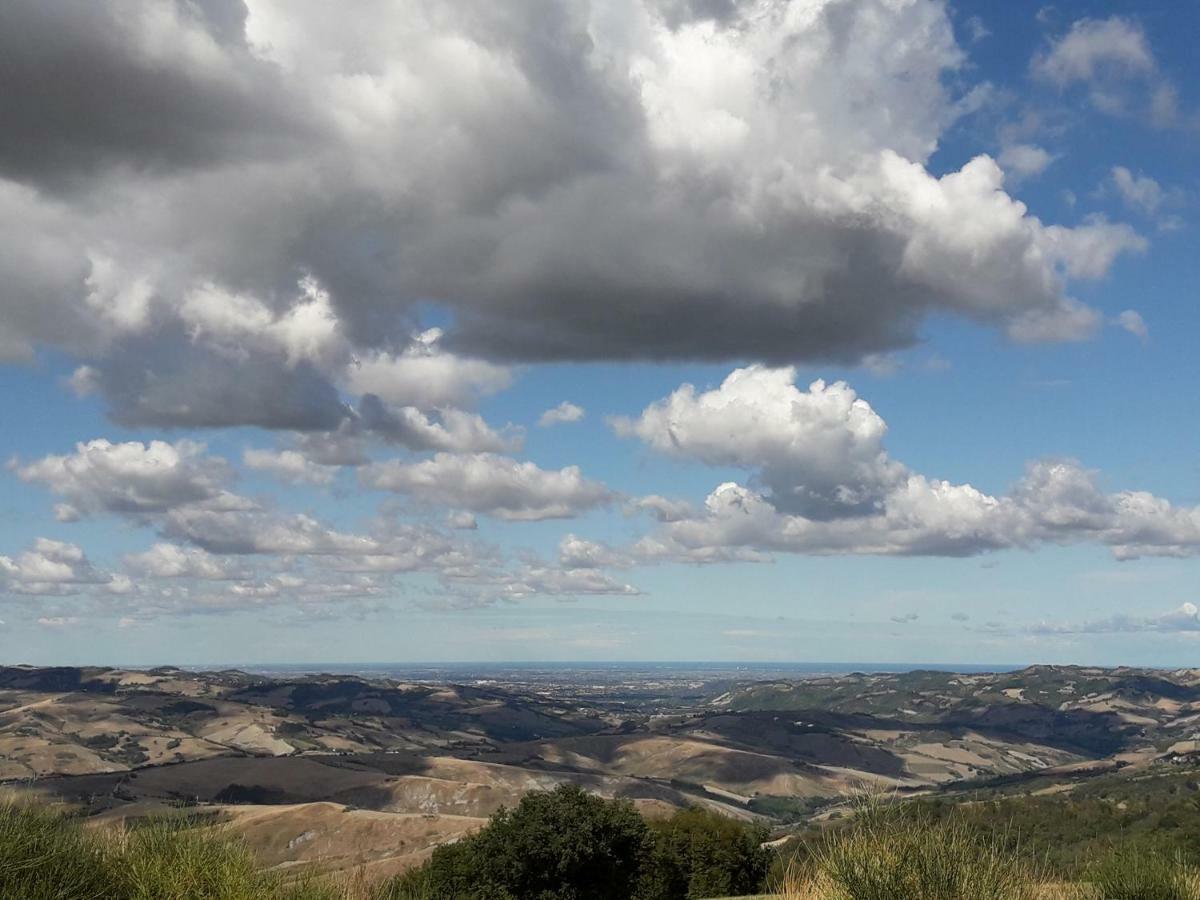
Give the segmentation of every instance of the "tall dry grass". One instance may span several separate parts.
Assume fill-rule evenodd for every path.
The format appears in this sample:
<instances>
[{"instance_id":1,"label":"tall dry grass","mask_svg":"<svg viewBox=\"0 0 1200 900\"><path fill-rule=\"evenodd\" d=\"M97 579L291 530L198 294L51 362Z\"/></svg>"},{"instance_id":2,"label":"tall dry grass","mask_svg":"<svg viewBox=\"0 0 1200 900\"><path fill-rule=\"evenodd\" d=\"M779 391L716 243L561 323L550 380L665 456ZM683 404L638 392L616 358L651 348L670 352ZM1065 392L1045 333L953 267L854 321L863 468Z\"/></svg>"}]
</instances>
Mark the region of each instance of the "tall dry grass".
<instances>
[{"instance_id":1,"label":"tall dry grass","mask_svg":"<svg viewBox=\"0 0 1200 900\"><path fill-rule=\"evenodd\" d=\"M1138 846L1116 846L1094 859L1079 881L1061 881L1040 864L1033 850L1024 852L1003 834L981 834L961 820L921 818L879 794L865 793L855 798L853 819L847 827L829 830L804 861L791 866L777 888L779 900L1200 900L1200 871L1177 856Z\"/></svg>"},{"instance_id":2,"label":"tall dry grass","mask_svg":"<svg viewBox=\"0 0 1200 900\"><path fill-rule=\"evenodd\" d=\"M0 800L0 897L27 900L343 900L340 889L311 879L290 881L260 870L250 850L230 831L181 816L154 820L134 828L86 829L60 812L20 801Z\"/></svg>"},{"instance_id":3,"label":"tall dry grass","mask_svg":"<svg viewBox=\"0 0 1200 900\"><path fill-rule=\"evenodd\" d=\"M854 816L847 826L828 831L804 862L793 866L782 881L780 896L789 900L1026 900L1042 900L1046 877L1036 862L1008 848L998 835L986 839L963 823L950 820L935 822L903 814L900 806L877 794L863 793L854 800Z\"/></svg>"},{"instance_id":4,"label":"tall dry grass","mask_svg":"<svg viewBox=\"0 0 1200 900\"><path fill-rule=\"evenodd\" d=\"M1087 871L1086 877L1096 896L1108 900L1200 900L1200 870L1187 864L1177 855L1145 848L1129 847L1114 847L1111 851L1093 862Z\"/></svg>"}]
</instances>

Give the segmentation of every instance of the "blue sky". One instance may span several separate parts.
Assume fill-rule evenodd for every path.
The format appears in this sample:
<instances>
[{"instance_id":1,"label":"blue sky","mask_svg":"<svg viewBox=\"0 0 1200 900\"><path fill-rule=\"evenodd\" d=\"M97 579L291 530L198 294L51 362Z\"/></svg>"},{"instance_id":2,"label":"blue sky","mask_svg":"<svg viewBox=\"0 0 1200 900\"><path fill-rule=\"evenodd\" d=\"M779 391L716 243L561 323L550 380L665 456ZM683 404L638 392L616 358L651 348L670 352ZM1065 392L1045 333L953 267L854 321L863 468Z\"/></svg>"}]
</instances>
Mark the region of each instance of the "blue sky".
<instances>
[{"instance_id":1,"label":"blue sky","mask_svg":"<svg viewBox=\"0 0 1200 900\"><path fill-rule=\"evenodd\" d=\"M414 16L404 3L373 4L356 23L328 22L319 4L167 5L128 1L122 12L21 5L25 45L14 71L38 89L10 106L9 148L0 151L0 387L5 398L0 505L0 647L7 662L128 664L345 661L692 660L1194 664L1199 633L1200 475L1195 373L1200 107L1195 11L1176 3L889 3L878 0L704 4L629 0L478 14L448 1L437 16ZM84 114L78 102L98 66L115 73L107 102Z\"/></svg>"}]
</instances>

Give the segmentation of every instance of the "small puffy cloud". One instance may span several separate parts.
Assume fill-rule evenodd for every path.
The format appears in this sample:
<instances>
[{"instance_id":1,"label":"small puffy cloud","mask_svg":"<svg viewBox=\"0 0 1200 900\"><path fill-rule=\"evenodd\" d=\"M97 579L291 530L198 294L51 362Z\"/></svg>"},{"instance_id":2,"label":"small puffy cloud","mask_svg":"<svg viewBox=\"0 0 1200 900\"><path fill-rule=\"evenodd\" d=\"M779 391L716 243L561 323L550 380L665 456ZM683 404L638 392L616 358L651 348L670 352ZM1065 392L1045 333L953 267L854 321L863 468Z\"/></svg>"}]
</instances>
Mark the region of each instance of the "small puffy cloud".
<instances>
[{"instance_id":1,"label":"small puffy cloud","mask_svg":"<svg viewBox=\"0 0 1200 900\"><path fill-rule=\"evenodd\" d=\"M1004 148L997 159L999 163L1006 173L1019 178L1032 177L1040 174L1055 160L1055 156L1040 146L1029 144L1013 144Z\"/></svg>"},{"instance_id":2,"label":"small puffy cloud","mask_svg":"<svg viewBox=\"0 0 1200 900\"><path fill-rule=\"evenodd\" d=\"M1121 166L1114 166L1111 172L1111 180L1120 197L1130 208L1147 215L1155 214L1165 199L1165 192L1157 181L1145 175L1134 175L1128 168Z\"/></svg>"},{"instance_id":3,"label":"small puffy cloud","mask_svg":"<svg viewBox=\"0 0 1200 900\"><path fill-rule=\"evenodd\" d=\"M0 555L0 592L36 595L65 595L74 593L83 585L97 585L109 583L112 579L110 575L96 569L78 545L38 537L31 548L14 558Z\"/></svg>"},{"instance_id":4,"label":"small puffy cloud","mask_svg":"<svg viewBox=\"0 0 1200 900\"><path fill-rule=\"evenodd\" d=\"M443 450L457 452L510 451L520 448L523 436L520 430L510 428L500 432L493 430L480 415L448 407L430 415L414 407L391 407L373 394L366 394L361 400L358 411L358 426L367 433L414 450Z\"/></svg>"},{"instance_id":5,"label":"small puffy cloud","mask_svg":"<svg viewBox=\"0 0 1200 900\"><path fill-rule=\"evenodd\" d=\"M164 517L160 530L169 538L185 541L214 554L334 555L339 554L370 554L378 551L379 542L370 537L339 532L329 528L311 516L300 514L279 514L258 508L234 509L215 509L202 507L175 508Z\"/></svg>"},{"instance_id":6,"label":"small puffy cloud","mask_svg":"<svg viewBox=\"0 0 1200 900\"><path fill-rule=\"evenodd\" d=\"M1096 278L1106 272L1118 255L1125 252L1140 253L1145 251L1149 242L1127 225L1108 222L1102 217L1089 217L1084 225L1068 230L1052 227L1047 230L1048 253L1053 251L1068 272L1078 278ZM1016 318L1009 330L1014 337L1021 338L1017 330L1024 322L1040 320L1047 321L1076 319L1083 322L1096 315L1095 311L1068 298L1053 309L1032 311ZM1087 334L1081 326L1054 339L1065 340Z\"/></svg>"},{"instance_id":7,"label":"small puffy cloud","mask_svg":"<svg viewBox=\"0 0 1200 900\"><path fill-rule=\"evenodd\" d=\"M137 575L155 578L190 578L208 580L227 580L245 577L245 573L236 569L226 560L198 548L181 547L175 544L158 543L145 552L127 555L124 559L126 568Z\"/></svg>"},{"instance_id":8,"label":"small puffy cloud","mask_svg":"<svg viewBox=\"0 0 1200 900\"><path fill-rule=\"evenodd\" d=\"M441 349L442 330L434 328L416 335L408 347L399 353L373 352L357 356L347 368L343 378L346 388L356 394L373 394L385 402L397 406L410 406L426 409L438 407L469 405L477 396L495 393L508 387L512 381L511 371L505 367L476 359L462 358Z\"/></svg>"},{"instance_id":9,"label":"small puffy cloud","mask_svg":"<svg viewBox=\"0 0 1200 900\"><path fill-rule=\"evenodd\" d=\"M987 27L981 17L976 15L968 18L963 23L966 34L973 43L976 43L991 35L991 31Z\"/></svg>"},{"instance_id":10,"label":"small puffy cloud","mask_svg":"<svg viewBox=\"0 0 1200 900\"><path fill-rule=\"evenodd\" d=\"M336 477L336 469L316 464L298 450L287 450L277 451L251 448L243 452L243 463L247 468L268 473L288 482L296 484L330 485Z\"/></svg>"},{"instance_id":11,"label":"small puffy cloud","mask_svg":"<svg viewBox=\"0 0 1200 900\"><path fill-rule=\"evenodd\" d=\"M224 486L231 478L230 470L223 460L203 455L204 445L185 440L169 443L161 441L113 443L103 438L76 444L76 453L68 455L52 455L27 464L14 464L15 471L23 481L41 483L66 500L68 517L106 512L132 515L160 513L183 505L215 500L224 494Z\"/></svg>"},{"instance_id":12,"label":"small puffy cloud","mask_svg":"<svg viewBox=\"0 0 1200 900\"><path fill-rule=\"evenodd\" d=\"M666 522L677 521L689 517L694 514L694 508L691 503L682 500L672 499L658 495L648 495L630 500L626 505L628 513L646 512L660 522Z\"/></svg>"},{"instance_id":13,"label":"small puffy cloud","mask_svg":"<svg viewBox=\"0 0 1200 900\"><path fill-rule=\"evenodd\" d=\"M325 431L319 431L295 435L295 447L311 462L324 466L360 466L369 462L367 434L360 428L356 419L347 418L342 421L336 429Z\"/></svg>"},{"instance_id":14,"label":"small puffy cloud","mask_svg":"<svg viewBox=\"0 0 1200 900\"><path fill-rule=\"evenodd\" d=\"M127 575L121 574L114 574L106 585L104 585L104 591L109 594L120 596L130 594L135 590L135 586L132 580Z\"/></svg>"},{"instance_id":15,"label":"small puffy cloud","mask_svg":"<svg viewBox=\"0 0 1200 900\"><path fill-rule=\"evenodd\" d=\"M559 424L578 422L584 418L586 412L582 407L564 400L556 406L543 412L538 421L539 427L548 427Z\"/></svg>"},{"instance_id":16,"label":"small puffy cloud","mask_svg":"<svg viewBox=\"0 0 1200 900\"><path fill-rule=\"evenodd\" d=\"M632 562L627 555L617 551L605 544L582 538L570 532L559 541L559 563L562 568L569 569L621 568L629 566Z\"/></svg>"},{"instance_id":17,"label":"small puffy cloud","mask_svg":"<svg viewBox=\"0 0 1200 900\"><path fill-rule=\"evenodd\" d=\"M48 617L39 617L36 621L39 626L52 629L58 629L71 627L79 624L80 618L73 616L52 616Z\"/></svg>"},{"instance_id":18,"label":"small puffy cloud","mask_svg":"<svg viewBox=\"0 0 1200 900\"><path fill-rule=\"evenodd\" d=\"M1149 340L1149 333L1147 324L1141 314L1134 310L1124 310L1116 316L1114 321L1116 325L1144 342Z\"/></svg>"},{"instance_id":19,"label":"small puffy cloud","mask_svg":"<svg viewBox=\"0 0 1200 900\"><path fill-rule=\"evenodd\" d=\"M411 463L395 460L370 465L360 470L360 479L365 486L409 495L423 502L453 507L512 521L529 521L554 518L570 518L613 500L612 492L602 484L586 479L576 465L556 470L545 470L530 462L523 462L489 453L462 455L439 453L430 459Z\"/></svg>"},{"instance_id":20,"label":"small puffy cloud","mask_svg":"<svg viewBox=\"0 0 1200 900\"><path fill-rule=\"evenodd\" d=\"M1173 84L1160 72L1144 28L1136 19L1115 15L1105 19L1086 18L1075 22L1067 32L1034 57L1029 68L1035 77L1062 90L1075 85L1083 85L1093 108L1106 115L1123 116L1141 114L1155 127L1170 127L1178 123L1178 93Z\"/></svg>"},{"instance_id":21,"label":"small puffy cloud","mask_svg":"<svg viewBox=\"0 0 1200 900\"><path fill-rule=\"evenodd\" d=\"M890 617L890 621L897 624L910 624L917 621L919 619L919 615L913 612L894 615Z\"/></svg>"},{"instance_id":22,"label":"small puffy cloud","mask_svg":"<svg viewBox=\"0 0 1200 900\"><path fill-rule=\"evenodd\" d=\"M1011 323L1008 330L1011 337L1018 341L1026 343L1061 342L1082 340L1094 334L1102 323L1102 317L1094 310L1082 304L1069 303L1048 314L1039 312L1018 318Z\"/></svg>"},{"instance_id":23,"label":"small puffy cloud","mask_svg":"<svg viewBox=\"0 0 1200 900\"><path fill-rule=\"evenodd\" d=\"M869 354L861 360L861 365L872 374L881 377L892 377L900 371L903 365L901 361L893 354Z\"/></svg>"},{"instance_id":24,"label":"small puffy cloud","mask_svg":"<svg viewBox=\"0 0 1200 900\"><path fill-rule=\"evenodd\" d=\"M478 526L477 520L475 515L467 511L454 511L447 516L447 525L451 528L459 530L476 530Z\"/></svg>"},{"instance_id":25,"label":"small puffy cloud","mask_svg":"<svg viewBox=\"0 0 1200 900\"><path fill-rule=\"evenodd\" d=\"M1151 122L1160 127L1166 127L1176 123L1178 116L1178 94L1176 89L1173 85L1164 82L1157 86L1151 98Z\"/></svg>"},{"instance_id":26,"label":"small puffy cloud","mask_svg":"<svg viewBox=\"0 0 1200 900\"><path fill-rule=\"evenodd\" d=\"M1118 15L1103 20L1083 19L1075 22L1069 31L1033 60L1032 67L1033 74L1062 86L1077 82L1089 82L1108 68L1130 73L1146 73L1154 70L1155 62L1143 29L1136 21Z\"/></svg>"}]
</instances>

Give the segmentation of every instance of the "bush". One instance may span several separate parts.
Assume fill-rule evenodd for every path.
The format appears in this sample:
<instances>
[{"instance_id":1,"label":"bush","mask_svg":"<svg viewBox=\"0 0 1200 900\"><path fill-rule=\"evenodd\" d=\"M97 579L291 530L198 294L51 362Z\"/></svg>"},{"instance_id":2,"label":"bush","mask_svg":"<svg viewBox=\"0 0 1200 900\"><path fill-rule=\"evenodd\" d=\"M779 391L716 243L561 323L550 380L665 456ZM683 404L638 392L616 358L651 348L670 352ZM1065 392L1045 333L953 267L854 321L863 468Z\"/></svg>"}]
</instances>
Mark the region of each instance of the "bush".
<instances>
[{"instance_id":1,"label":"bush","mask_svg":"<svg viewBox=\"0 0 1200 900\"><path fill-rule=\"evenodd\" d=\"M482 831L455 844L438 848L426 865L395 880L380 895L387 900L663 900L687 900L756 892L763 886L773 855L761 846L768 834L764 828L745 825L698 808L679 811L671 819L648 826L628 801L600 799L574 786L562 786L550 793L528 793L514 810L499 812Z\"/></svg>"},{"instance_id":2,"label":"bush","mask_svg":"<svg viewBox=\"0 0 1200 900\"><path fill-rule=\"evenodd\" d=\"M769 836L764 826L748 826L726 817L696 807L677 812L671 819L651 824L653 844L643 872L638 896L639 900L686 900L755 893L762 889L772 861L772 852L762 846Z\"/></svg>"},{"instance_id":3,"label":"bush","mask_svg":"<svg viewBox=\"0 0 1200 900\"><path fill-rule=\"evenodd\" d=\"M388 889L388 898L432 897L441 900L627 900L634 895L643 865L651 847L649 829L632 804L622 801L606 801L572 785L564 785L553 791L528 793L514 810L500 810L483 830L457 843L437 848L427 865L402 877Z\"/></svg>"}]
</instances>

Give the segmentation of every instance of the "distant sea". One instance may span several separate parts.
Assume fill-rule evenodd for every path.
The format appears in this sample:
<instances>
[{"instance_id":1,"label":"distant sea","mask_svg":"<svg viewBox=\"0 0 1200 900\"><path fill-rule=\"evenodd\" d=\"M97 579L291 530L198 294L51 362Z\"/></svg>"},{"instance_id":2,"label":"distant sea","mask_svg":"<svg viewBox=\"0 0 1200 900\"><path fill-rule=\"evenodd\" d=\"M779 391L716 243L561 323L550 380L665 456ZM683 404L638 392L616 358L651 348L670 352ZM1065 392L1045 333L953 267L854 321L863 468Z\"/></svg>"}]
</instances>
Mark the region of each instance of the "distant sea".
<instances>
[{"instance_id":1,"label":"distant sea","mask_svg":"<svg viewBox=\"0 0 1200 900\"><path fill-rule=\"evenodd\" d=\"M994 665L929 663L827 662L683 662L636 661L586 662L529 662L495 663L403 663L399 662L266 664L250 663L187 667L196 670L230 668L261 675L328 674L395 679L403 681L521 681L628 680L632 679L667 680L701 679L706 681L798 679L828 675L858 673L885 673L927 670L964 673L1003 672L1019 669L1021 665Z\"/></svg>"}]
</instances>

